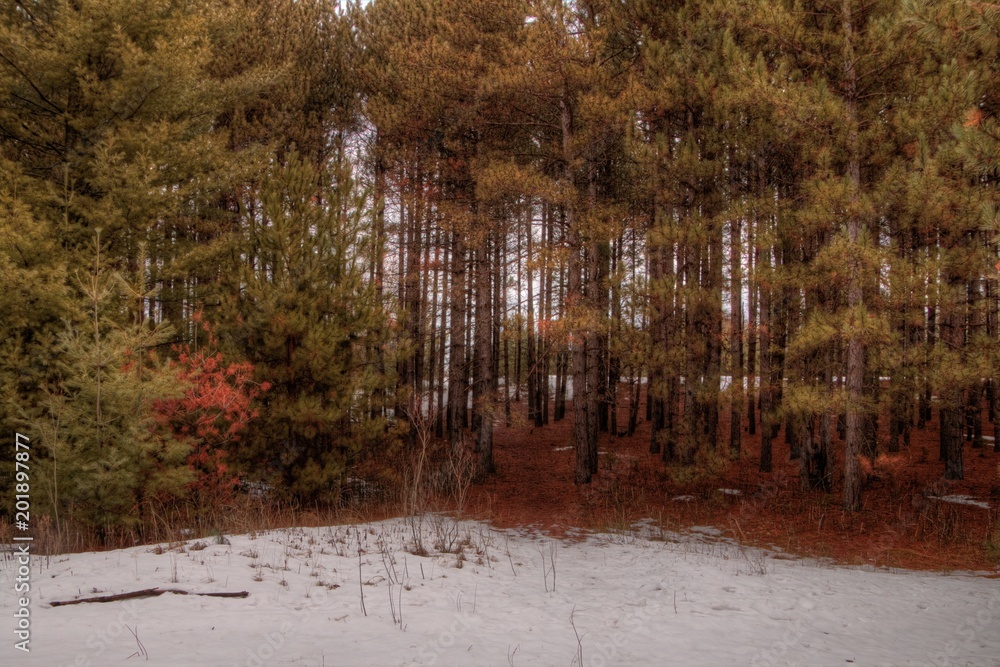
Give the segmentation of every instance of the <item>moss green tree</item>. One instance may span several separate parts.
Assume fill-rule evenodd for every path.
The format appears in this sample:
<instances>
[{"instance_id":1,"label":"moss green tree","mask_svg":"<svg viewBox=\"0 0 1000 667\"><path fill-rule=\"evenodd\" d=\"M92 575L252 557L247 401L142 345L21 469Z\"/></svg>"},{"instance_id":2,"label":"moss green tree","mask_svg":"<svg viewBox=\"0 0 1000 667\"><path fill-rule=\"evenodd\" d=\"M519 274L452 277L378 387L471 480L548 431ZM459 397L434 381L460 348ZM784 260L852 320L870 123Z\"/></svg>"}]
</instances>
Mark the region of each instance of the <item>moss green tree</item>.
<instances>
[{"instance_id":1,"label":"moss green tree","mask_svg":"<svg viewBox=\"0 0 1000 667\"><path fill-rule=\"evenodd\" d=\"M260 209L244 211L241 234L231 259L239 277L232 287L235 296L224 307L226 333L255 367L259 381L271 384L264 396L257 427L246 436L247 445L241 452L242 464L285 492L303 501L335 501L349 464L377 446L389 446L385 420L371 402L381 396L380 354L388 354L389 321L369 277L370 250L364 193L358 190L343 152L327 169L318 170L292 152L285 164L273 164L260 184Z\"/></svg>"},{"instance_id":2,"label":"moss green tree","mask_svg":"<svg viewBox=\"0 0 1000 667\"><path fill-rule=\"evenodd\" d=\"M185 389L158 351L170 337L170 327L144 318L133 302L150 298L141 278L132 282L109 268L98 230L94 240L92 269L73 272L73 281L81 294L66 313L67 321L54 346L56 380L46 385L38 402L19 405L19 427L35 436L41 511L52 515L60 533L65 525L95 531L99 538L110 539L129 529L141 533L166 506L184 496L192 474L185 461L192 441L178 438L155 419L154 402L176 396Z\"/></svg>"}]
</instances>

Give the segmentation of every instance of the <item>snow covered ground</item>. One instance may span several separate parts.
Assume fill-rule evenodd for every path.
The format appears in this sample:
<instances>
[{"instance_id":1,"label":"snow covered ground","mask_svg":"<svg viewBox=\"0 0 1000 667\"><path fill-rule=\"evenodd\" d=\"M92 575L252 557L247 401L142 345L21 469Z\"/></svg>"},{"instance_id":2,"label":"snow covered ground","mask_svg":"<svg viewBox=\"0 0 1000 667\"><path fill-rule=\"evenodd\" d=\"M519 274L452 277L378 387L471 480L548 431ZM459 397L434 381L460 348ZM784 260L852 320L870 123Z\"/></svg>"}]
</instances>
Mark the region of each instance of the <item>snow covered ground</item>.
<instances>
[{"instance_id":1,"label":"snow covered ground","mask_svg":"<svg viewBox=\"0 0 1000 667\"><path fill-rule=\"evenodd\" d=\"M979 576L844 568L740 547L707 527L684 536L661 533L646 523L625 534L581 536L572 540L555 540L530 531L500 531L483 524L430 515L419 522L400 519L368 525L294 529L186 543L33 559L30 654L14 649L16 561L4 558L0 595L0 665L117 665L218 666L563 665L568 666L635 665L1000 665L1000 581ZM249 591L247 598L221 598L167 593L157 597L53 607L51 602L155 588L200 592ZM428 556L414 555L414 531L419 531Z\"/></svg>"}]
</instances>

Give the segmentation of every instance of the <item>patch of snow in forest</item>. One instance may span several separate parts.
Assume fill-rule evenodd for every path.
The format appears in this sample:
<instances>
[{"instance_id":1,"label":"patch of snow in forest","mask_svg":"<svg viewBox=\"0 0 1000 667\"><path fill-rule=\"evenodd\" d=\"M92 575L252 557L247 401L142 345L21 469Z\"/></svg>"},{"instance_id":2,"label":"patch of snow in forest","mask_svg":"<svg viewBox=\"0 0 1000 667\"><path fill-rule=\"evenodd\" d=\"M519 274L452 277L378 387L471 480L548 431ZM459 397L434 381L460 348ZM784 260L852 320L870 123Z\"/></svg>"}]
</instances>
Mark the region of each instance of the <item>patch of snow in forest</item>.
<instances>
[{"instance_id":1,"label":"patch of snow in forest","mask_svg":"<svg viewBox=\"0 0 1000 667\"><path fill-rule=\"evenodd\" d=\"M930 498L955 504L971 505L985 509L990 509L990 504L984 501L976 500L970 496L958 494L948 494L950 495L938 496L929 496Z\"/></svg>"},{"instance_id":2,"label":"patch of snow in forest","mask_svg":"<svg viewBox=\"0 0 1000 667\"><path fill-rule=\"evenodd\" d=\"M31 654L13 649L15 560L3 559L0 580L0 664L55 666L129 664L199 667L281 665L316 666L517 665L848 665L1000 665L1000 585L981 576L844 568L740 546L709 525L685 536L659 531L654 521L637 522L632 530L559 542L535 530L497 530L485 524L432 515L369 524L280 530L228 537L229 545L206 539L171 545L34 558L31 570ZM51 602L155 588L201 593L248 591L244 599L171 594L132 600L53 607Z\"/></svg>"}]
</instances>

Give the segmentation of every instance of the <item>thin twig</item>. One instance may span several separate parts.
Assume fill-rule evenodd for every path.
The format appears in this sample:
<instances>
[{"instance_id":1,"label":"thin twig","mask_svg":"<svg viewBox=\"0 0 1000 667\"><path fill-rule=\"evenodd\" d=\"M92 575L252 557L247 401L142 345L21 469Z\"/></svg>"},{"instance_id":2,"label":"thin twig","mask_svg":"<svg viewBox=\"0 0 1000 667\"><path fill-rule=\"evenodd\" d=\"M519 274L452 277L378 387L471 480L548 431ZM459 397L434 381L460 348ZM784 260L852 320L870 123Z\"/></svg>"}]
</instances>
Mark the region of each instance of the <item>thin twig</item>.
<instances>
[{"instance_id":1,"label":"thin twig","mask_svg":"<svg viewBox=\"0 0 1000 667\"><path fill-rule=\"evenodd\" d=\"M137 625L134 630L126 624L126 627L136 640L139 650L128 657L130 658L134 656L145 657L148 662L149 657L148 653L145 648L143 644L139 639L137 633Z\"/></svg>"}]
</instances>

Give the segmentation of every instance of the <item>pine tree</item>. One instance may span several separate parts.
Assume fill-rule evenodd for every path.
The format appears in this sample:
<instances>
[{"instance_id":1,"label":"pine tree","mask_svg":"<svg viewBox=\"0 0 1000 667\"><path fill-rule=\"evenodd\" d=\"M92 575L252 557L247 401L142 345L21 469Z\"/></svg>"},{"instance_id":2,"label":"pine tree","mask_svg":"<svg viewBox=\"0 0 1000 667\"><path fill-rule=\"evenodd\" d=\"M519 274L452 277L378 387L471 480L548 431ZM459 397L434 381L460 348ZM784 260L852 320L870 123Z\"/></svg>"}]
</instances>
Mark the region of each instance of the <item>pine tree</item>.
<instances>
[{"instance_id":1,"label":"pine tree","mask_svg":"<svg viewBox=\"0 0 1000 667\"><path fill-rule=\"evenodd\" d=\"M284 165L275 163L262 181L260 210L245 210L242 220L243 230L231 260L240 267L239 282L231 286L236 297L224 306L226 332L255 367L259 382L269 382L270 390L264 395L257 427L247 437L247 446L240 451L241 463L297 498L313 501L335 501L348 464L377 445L386 446L385 422L378 405L373 405L386 387L379 361L390 352L387 338L388 322L374 285L368 280L371 248L363 194L358 191L343 153L325 170L320 171L292 152Z\"/></svg>"},{"instance_id":2,"label":"pine tree","mask_svg":"<svg viewBox=\"0 0 1000 667\"><path fill-rule=\"evenodd\" d=\"M42 504L52 512L58 532L66 525L83 526L108 539L124 530L139 528L165 505L184 496L192 474L186 463L192 440L173 438L173 433L155 420L154 403L174 397L185 387L157 351L171 335L169 324L153 324L132 307L129 291L146 300L152 295L142 287L144 279L134 284L109 268L99 230L93 242L93 268L73 274L79 291L72 318L55 345L58 380L47 385L37 404L22 404L20 424L38 438Z\"/></svg>"},{"instance_id":3,"label":"pine tree","mask_svg":"<svg viewBox=\"0 0 1000 667\"><path fill-rule=\"evenodd\" d=\"M1000 33L1000 14L995 7L954 3L906 2L906 23L914 27L931 56L924 64L928 91L915 106L913 125L918 136L912 155L916 174L910 184L928 204L911 212L914 229L930 237L927 252L928 272L939 284L931 306L940 324L940 334L928 342L927 383L938 390L941 408L941 453L947 479L963 479L964 473L962 433L966 412L979 417L982 378L988 378L990 414L996 431L1000 407L997 402L995 363L997 356L996 320L997 302L991 296L997 252L994 240L982 231L995 227L999 208L996 192L998 155L997 121L1000 104L996 89L1000 74L997 64L997 37Z\"/></svg>"},{"instance_id":4,"label":"pine tree","mask_svg":"<svg viewBox=\"0 0 1000 667\"><path fill-rule=\"evenodd\" d=\"M630 7L629 19L640 38L632 94L637 95L638 150L645 177L651 186L649 224L652 365L650 379L653 452L661 452L665 460L689 463L714 449L718 435L719 398L722 364L722 317L724 210L725 195L723 170L727 153L724 110L716 104L713 92L726 85L727 74L721 63L723 33L715 9L703 3L637 3Z\"/></svg>"},{"instance_id":5,"label":"pine tree","mask_svg":"<svg viewBox=\"0 0 1000 667\"><path fill-rule=\"evenodd\" d=\"M791 157L800 178L777 191L777 203L786 207L777 230L783 262L779 277L786 276L794 290L803 289L798 266L807 266L836 291L823 290L820 284L808 285L806 317L787 319L786 304L802 309L783 296L776 325L788 327L785 346L779 345L781 371L789 384L786 411L796 414L789 425L819 423L820 443L814 444L809 434L803 471L808 477L813 453L829 461L823 452L833 411L842 409L846 414L844 507L855 510L861 507L861 458L875 452L873 424L878 410L877 385L885 353L902 342L892 335L878 286L879 269L895 250L882 244L882 230L891 220L901 170L892 113L902 105L913 81L907 76L917 50L902 28L895 3L843 2L771 3L755 8L737 36L745 51L762 53L759 64L746 82L767 106L795 150ZM844 376L844 394L835 394L829 378ZM839 348L843 366L831 369L830 350ZM796 239L784 225L807 232Z\"/></svg>"}]
</instances>

